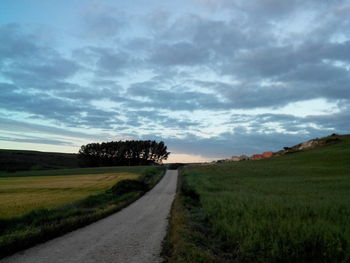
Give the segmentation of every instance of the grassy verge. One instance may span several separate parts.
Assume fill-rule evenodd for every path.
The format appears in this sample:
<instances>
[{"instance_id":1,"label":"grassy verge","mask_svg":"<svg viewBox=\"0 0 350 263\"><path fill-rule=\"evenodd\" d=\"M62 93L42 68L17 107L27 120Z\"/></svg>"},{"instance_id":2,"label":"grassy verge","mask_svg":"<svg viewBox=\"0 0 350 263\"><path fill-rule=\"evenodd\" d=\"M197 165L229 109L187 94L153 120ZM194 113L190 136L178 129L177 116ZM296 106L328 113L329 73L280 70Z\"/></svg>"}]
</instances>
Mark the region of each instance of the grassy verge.
<instances>
[{"instance_id":1,"label":"grassy verge","mask_svg":"<svg viewBox=\"0 0 350 263\"><path fill-rule=\"evenodd\" d=\"M89 196L83 199L64 205L50 209L43 209L35 210L22 216L9 218L4 218L0 219L0 258L42 242L58 236L88 224L120 210L140 197L160 180L164 174L164 169L160 167L145 168L139 179L133 181L137 181L137 185L143 187L139 188L132 183L127 187L127 191L120 191L125 185L125 181L132 181L128 179L120 181L111 188L101 193Z\"/></svg>"},{"instance_id":2,"label":"grassy verge","mask_svg":"<svg viewBox=\"0 0 350 263\"><path fill-rule=\"evenodd\" d=\"M169 225L167 234L163 243L163 247L161 255L165 262L169 263L188 262L209 262L213 263L218 262L234 262L224 258L224 249L220 248L222 243L212 230L212 228L204 214L197 194L189 189L184 182L184 171L183 169L179 172L177 192L171 209L171 215L169 221Z\"/></svg>"},{"instance_id":3,"label":"grassy verge","mask_svg":"<svg viewBox=\"0 0 350 263\"><path fill-rule=\"evenodd\" d=\"M209 166L187 167L181 171L183 183L173 206L169 232L164 252L167 262L349 262L350 258L350 136L339 136L341 142L314 150L297 153L267 160L240 162Z\"/></svg>"}]
</instances>

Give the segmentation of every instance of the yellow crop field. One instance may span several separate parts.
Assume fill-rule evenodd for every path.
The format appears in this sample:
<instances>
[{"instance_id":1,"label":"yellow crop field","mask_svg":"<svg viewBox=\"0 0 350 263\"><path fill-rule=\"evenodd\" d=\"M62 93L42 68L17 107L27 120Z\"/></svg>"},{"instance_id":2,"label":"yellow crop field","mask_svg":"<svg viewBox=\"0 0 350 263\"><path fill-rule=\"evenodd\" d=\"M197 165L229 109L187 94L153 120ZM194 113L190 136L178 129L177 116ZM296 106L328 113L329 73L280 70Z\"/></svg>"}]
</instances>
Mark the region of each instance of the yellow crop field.
<instances>
[{"instance_id":1,"label":"yellow crop field","mask_svg":"<svg viewBox=\"0 0 350 263\"><path fill-rule=\"evenodd\" d=\"M119 181L125 179L133 179L138 177L140 173L134 172L118 172L98 173L80 174L82 169L80 169L78 174L46 176L26 176L16 177L18 176L0 178L0 218L8 218L22 215L35 209L46 208L51 208L73 202L91 195L100 193L111 187Z\"/></svg>"}]
</instances>

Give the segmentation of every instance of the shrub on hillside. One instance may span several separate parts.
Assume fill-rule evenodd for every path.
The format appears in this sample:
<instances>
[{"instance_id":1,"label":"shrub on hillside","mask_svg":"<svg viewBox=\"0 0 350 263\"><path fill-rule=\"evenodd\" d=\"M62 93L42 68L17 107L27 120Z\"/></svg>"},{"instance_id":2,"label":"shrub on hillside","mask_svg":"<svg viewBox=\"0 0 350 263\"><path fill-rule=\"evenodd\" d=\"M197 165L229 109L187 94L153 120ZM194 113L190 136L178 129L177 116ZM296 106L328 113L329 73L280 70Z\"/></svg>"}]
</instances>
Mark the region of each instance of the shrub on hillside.
<instances>
[{"instance_id":1,"label":"shrub on hillside","mask_svg":"<svg viewBox=\"0 0 350 263\"><path fill-rule=\"evenodd\" d=\"M142 174L139 178L139 181L143 182L149 189L153 184L154 180L158 179L157 178L157 174L159 174L159 170L160 168L153 167L151 168L147 168Z\"/></svg>"},{"instance_id":2,"label":"shrub on hillside","mask_svg":"<svg viewBox=\"0 0 350 263\"><path fill-rule=\"evenodd\" d=\"M126 193L135 192L142 192L147 191L148 187L147 186L144 182L136 180L127 179L119 182L111 188L113 195L121 195Z\"/></svg>"},{"instance_id":3,"label":"shrub on hillside","mask_svg":"<svg viewBox=\"0 0 350 263\"><path fill-rule=\"evenodd\" d=\"M119 182L111 188L112 193L115 195L119 195L131 192L137 192L139 191L144 192L150 190L156 183L161 177L162 173L161 174L162 167L150 167L152 168L147 168L137 180L126 179Z\"/></svg>"}]
</instances>

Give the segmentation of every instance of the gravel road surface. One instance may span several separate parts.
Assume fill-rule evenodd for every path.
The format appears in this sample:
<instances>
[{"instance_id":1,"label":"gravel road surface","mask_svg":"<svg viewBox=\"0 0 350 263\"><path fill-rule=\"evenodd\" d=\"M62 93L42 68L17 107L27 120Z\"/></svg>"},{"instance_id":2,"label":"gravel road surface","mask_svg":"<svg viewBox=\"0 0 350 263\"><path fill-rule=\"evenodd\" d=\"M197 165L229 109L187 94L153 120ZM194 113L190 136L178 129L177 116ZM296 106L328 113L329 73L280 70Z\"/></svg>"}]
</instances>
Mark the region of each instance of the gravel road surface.
<instances>
[{"instance_id":1,"label":"gravel road surface","mask_svg":"<svg viewBox=\"0 0 350 263\"><path fill-rule=\"evenodd\" d=\"M20 262L31 263L82 262L80 263L99 262L118 262L122 263L133 262L138 263L157 262L161 262L160 254L162 241L166 233L166 229L171 205L175 194L177 181L177 170L168 170L162 180L150 191L138 200L126 208L104 219L55 239L18 253L10 257L4 258L0 263Z\"/></svg>"}]
</instances>

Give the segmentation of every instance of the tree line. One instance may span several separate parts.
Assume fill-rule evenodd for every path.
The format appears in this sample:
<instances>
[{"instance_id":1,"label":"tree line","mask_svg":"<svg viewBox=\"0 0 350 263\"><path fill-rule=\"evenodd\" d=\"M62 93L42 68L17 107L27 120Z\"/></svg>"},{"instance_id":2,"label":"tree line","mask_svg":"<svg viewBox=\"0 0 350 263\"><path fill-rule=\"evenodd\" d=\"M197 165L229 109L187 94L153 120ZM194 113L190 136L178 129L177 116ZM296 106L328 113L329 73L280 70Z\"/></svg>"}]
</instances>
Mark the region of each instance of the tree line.
<instances>
[{"instance_id":1,"label":"tree line","mask_svg":"<svg viewBox=\"0 0 350 263\"><path fill-rule=\"evenodd\" d=\"M128 141L117 141L97 143L92 143L81 146L78 154L81 165L89 167L106 166L121 166L144 165L148 165L160 163L168 158L170 152L167 151L167 147L163 141L158 142L149 140L132 140Z\"/></svg>"}]
</instances>

